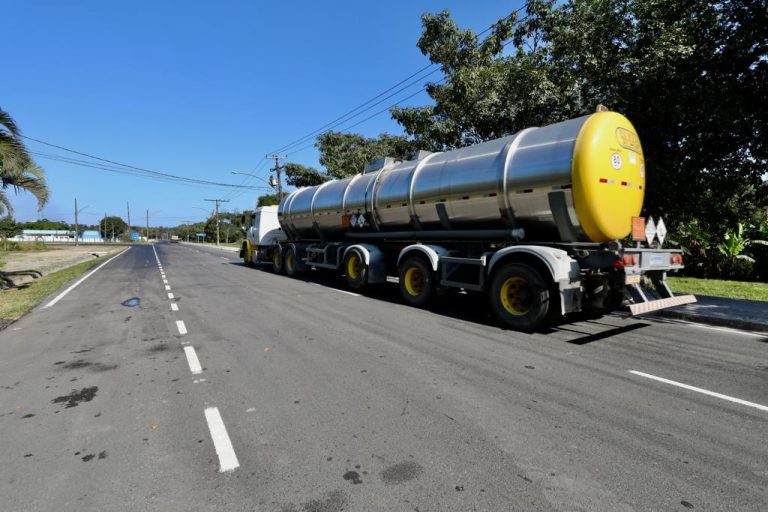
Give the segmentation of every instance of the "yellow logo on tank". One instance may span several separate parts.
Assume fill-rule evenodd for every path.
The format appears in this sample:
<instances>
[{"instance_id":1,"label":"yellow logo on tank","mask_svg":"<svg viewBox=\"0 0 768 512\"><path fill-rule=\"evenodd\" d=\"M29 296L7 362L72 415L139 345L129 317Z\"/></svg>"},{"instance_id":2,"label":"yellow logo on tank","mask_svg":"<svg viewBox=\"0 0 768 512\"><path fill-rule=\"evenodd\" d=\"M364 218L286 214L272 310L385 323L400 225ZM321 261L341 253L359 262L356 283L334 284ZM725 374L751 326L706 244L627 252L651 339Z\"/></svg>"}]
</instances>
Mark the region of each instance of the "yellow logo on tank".
<instances>
[{"instance_id":1,"label":"yellow logo on tank","mask_svg":"<svg viewBox=\"0 0 768 512\"><path fill-rule=\"evenodd\" d=\"M634 133L622 127L618 127L616 130L616 136L617 140L622 147L626 148L635 152L636 153L641 154L641 150L640 143L638 136Z\"/></svg>"}]
</instances>

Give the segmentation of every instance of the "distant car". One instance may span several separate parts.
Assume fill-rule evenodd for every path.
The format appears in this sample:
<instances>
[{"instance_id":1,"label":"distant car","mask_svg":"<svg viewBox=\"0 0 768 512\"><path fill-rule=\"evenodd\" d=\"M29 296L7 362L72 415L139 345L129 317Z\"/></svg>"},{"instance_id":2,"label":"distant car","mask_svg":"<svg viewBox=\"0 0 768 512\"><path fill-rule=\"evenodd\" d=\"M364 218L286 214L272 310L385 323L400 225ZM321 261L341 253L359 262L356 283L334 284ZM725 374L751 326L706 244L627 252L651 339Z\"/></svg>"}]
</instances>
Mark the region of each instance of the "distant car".
<instances>
[{"instance_id":1,"label":"distant car","mask_svg":"<svg viewBox=\"0 0 768 512\"><path fill-rule=\"evenodd\" d=\"M172 243L179 243L180 241L180 240L179 236L175 235L172 235L170 241Z\"/></svg>"}]
</instances>

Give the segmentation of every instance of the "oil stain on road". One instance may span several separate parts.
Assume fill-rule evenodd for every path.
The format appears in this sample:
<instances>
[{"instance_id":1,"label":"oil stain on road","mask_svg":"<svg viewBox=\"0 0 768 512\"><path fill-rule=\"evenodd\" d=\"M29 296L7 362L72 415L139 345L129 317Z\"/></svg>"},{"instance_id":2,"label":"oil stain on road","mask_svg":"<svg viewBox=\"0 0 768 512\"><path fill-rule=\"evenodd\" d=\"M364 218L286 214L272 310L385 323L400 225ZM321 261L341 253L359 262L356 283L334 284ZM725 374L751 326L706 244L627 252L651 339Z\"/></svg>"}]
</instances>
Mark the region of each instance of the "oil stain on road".
<instances>
[{"instance_id":1,"label":"oil stain on road","mask_svg":"<svg viewBox=\"0 0 768 512\"><path fill-rule=\"evenodd\" d=\"M95 397L99 387L94 386L92 387L87 387L80 390L73 390L70 394L61 396L53 399L51 402L55 404L58 403L64 403L66 408L76 407L80 402L90 402Z\"/></svg>"}]
</instances>

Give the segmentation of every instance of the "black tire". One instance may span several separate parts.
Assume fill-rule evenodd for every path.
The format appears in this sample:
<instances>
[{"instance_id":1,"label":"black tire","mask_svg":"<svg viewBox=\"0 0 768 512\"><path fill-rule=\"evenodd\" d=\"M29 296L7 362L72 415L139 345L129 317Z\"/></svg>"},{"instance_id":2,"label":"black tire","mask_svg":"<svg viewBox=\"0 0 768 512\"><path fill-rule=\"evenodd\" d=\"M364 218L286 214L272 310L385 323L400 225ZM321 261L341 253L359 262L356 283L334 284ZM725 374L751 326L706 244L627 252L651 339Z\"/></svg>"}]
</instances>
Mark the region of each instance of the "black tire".
<instances>
[{"instance_id":1,"label":"black tire","mask_svg":"<svg viewBox=\"0 0 768 512\"><path fill-rule=\"evenodd\" d=\"M550 291L545 281L537 271L526 265L522 264L510 263L497 270L492 279L489 291L491 307L495 316L502 324L513 329L524 331L532 331L542 326L547 318L547 314L550 308Z\"/></svg>"},{"instance_id":2,"label":"black tire","mask_svg":"<svg viewBox=\"0 0 768 512\"><path fill-rule=\"evenodd\" d=\"M284 271L284 263L283 252L280 247L275 247L272 252L272 269L275 274L282 274Z\"/></svg>"},{"instance_id":3,"label":"black tire","mask_svg":"<svg viewBox=\"0 0 768 512\"><path fill-rule=\"evenodd\" d=\"M400 284L400 291L404 301L411 306L423 307L431 300L435 293L435 276L433 270L423 258L417 257L410 257L401 265L399 278Z\"/></svg>"},{"instance_id":4,"label":"black tire","mask_svg":"<svg viewBox=\"0 0 768 512\"><path fill-rule=\"evenodd\" d=\"M298 268L299 262L294 248L289 246L284 255L284 260L283 265L286 275L290 277L295 277L299 273Z\"/></svg>"},{"instance_id":5,"label":"black tire","mask_svg":"<svg viewBox=\"0 0 768 512\"><path fill-rule=\"evenodd\" d=\"M245 266L250 267L254 267L254 263L252 259L252 255L249 256L249 254L247 248L247 244L243 244L241 251L241 254L244 261Z\"/></svg>"},{"instance_id":6,"label":"black tire","mask_svg":"<svg viewBox=\"0 0 768 512\"><path fill-rule=\"evenodd\" d=\"M359 251L352 249L345 254L342 265L342 272L345 277L345 281L350 288L358 290L362 289L367 285L368 269L365 263L363 256Z\"/></svg>"}]
</instances>

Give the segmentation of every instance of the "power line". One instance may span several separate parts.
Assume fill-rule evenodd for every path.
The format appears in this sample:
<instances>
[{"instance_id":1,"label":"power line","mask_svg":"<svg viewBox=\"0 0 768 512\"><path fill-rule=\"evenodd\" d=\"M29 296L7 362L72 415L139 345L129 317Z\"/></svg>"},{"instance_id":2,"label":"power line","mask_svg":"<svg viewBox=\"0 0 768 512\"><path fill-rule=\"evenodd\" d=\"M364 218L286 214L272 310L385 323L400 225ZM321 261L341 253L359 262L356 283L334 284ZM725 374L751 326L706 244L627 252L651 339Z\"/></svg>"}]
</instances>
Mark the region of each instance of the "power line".
<instances>
[{"instance_id":1,"label":"power line","mask_svg":"<svg viewBox=\"0 0 768 512\"><path fill-rule=\"evenodd\" d=\"M381 114L389 111L393 108L425 91L427 87L426 84L423 88L408 96L401 99L397 102L383 109L372 114L358 122L342 129L343 131L347 131ZM294 154L315 146L314 142L291 152ZM446 79L442 79L434 84L438 85Z\"/></svg>"},{"instance_id":2,"label":"power line","mask_svg":"<svg viewBox=\"0 0 768 512\"><path fill-rule=\"evenodd\" d=\"M193 184L222 187L235 188L240 188L238 185L186 177L147 169L130 165L100 157L51 143L28 136L20 135L24 138L44 145L89 158L101 162L105 162L110 165L99 164L94 162L66 157L62 155L53 155L42 153L31 152L43 158L60 161L77 165L126 174L169 181L184 182Z\"/></svg>"},{"instance_id":3,"label":"power line","mask_svg":"<svg viewBox=\"0 0 768 512\"><path fill-rule=\"evenodd\" d=\"M439 69L434 69L429 73L408 84L377 102L364 109L353 116L349 117L351 115L405 82L424 71L437 64L429 64L398 83L341 116L340 116L319 128L292 142L271 153L277 153L282 152L291 147L297 145L318 134L328 131L339 124L341 124L357 116L403 91L418 83L425 78L439 71Z\"/></svg>"},{"instance_id":4,"label":"power line","mask_svg":"<svg viewBox=\"0 0 768 512\"><path fill-rule=\"evenodd\" d=\"M431 63L421 68L404 79L339 117L330 122L298 139L271 152L272 153L284 152L289 148L294 147L317 135L324 133L339 125L344 123L358 116L390 98L406 90L425 78L439 71L439 67L431 72L404 86L372 105L369 105L379 98L430 68L439 65L435 63ZM525 4L508 15L503 19L509 19L525 9ZM479 37L492 30L498 22L491 25L476 35ZM519 23L525 20L526 16L517 23Z\"/></svg>"},{"instance_id":5,"label":"power line","mask_svg":"<svg viewBox=\"0 0 768 512\"><path fill-rule=\"evenodd\" d=\"M420 90L401 99L384 109L378 111L370 115L362 120L341 129L343 131L347 131L381 114L389 111L393 108L427 90L430 84L425 84ZM292 151L293 154L306 150L315 146L315 142ZM439 85L447 80L443 78L431 85ZM503 44L501 48L505 48L513 41L511 40ZM526 16L517 22L519 23L525 20L529 16ZM513 13L519 12L519 9Z\"/></svg>"}]
</instances>

